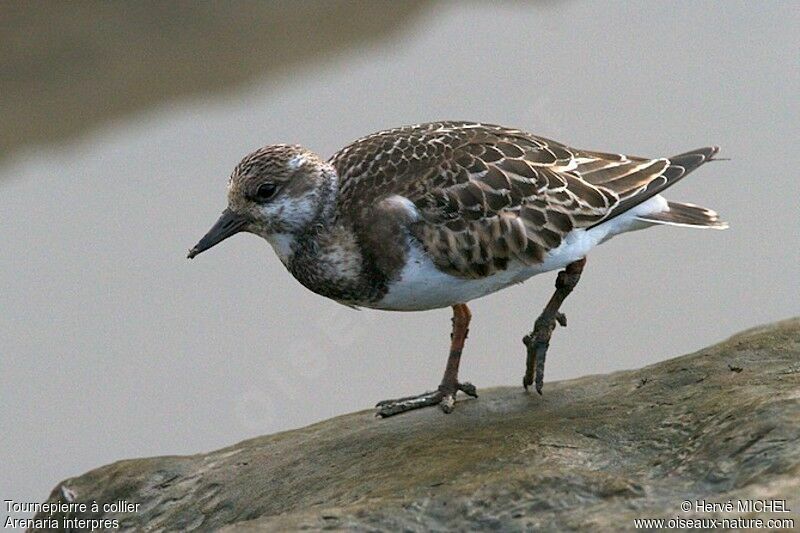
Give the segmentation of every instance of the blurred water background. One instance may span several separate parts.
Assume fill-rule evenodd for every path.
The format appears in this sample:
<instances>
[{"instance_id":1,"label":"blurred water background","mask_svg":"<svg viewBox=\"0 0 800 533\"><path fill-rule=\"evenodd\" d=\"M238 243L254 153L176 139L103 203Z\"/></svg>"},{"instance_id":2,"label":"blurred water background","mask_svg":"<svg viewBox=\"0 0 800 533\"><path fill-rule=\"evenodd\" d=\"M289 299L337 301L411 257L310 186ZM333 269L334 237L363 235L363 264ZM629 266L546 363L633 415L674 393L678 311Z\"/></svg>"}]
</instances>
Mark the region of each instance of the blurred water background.
<instances>
[{"instance_id":1,"label":"blurred water background","mask_svg":"<svg viewBox=\"0 0 800 533\"><path fill-rule=\"evenodd\" d=\"M184 256L225 207L225 179L242 155L268 142L299 142L327 156L354 138L385 127L438 119L482 120L522 128L581 147L662 157L714 143L732 160L705 166L667 196L716 208L732 226L726 233L665 228L620 237L592 253L581 284L565 305L570 327L556 332L547 365L549 381L640 366L700 348L753 325L800 314L798 175L799 14L793 2L548 2L532 3L322 2L160 3L0 3L0 331L0 499L42 501L59 480L121 458L199 452L370 406L377 400L429 390L438 384L448 345L449 309L415 314L354 311L309 293L287 274L265 241L240 235L189 263ZM554 275L546 275L473 303L474 320L460 375L481 387L519 384L524 370L523 337L552 291Z\"/></svg>"}]
</instances>

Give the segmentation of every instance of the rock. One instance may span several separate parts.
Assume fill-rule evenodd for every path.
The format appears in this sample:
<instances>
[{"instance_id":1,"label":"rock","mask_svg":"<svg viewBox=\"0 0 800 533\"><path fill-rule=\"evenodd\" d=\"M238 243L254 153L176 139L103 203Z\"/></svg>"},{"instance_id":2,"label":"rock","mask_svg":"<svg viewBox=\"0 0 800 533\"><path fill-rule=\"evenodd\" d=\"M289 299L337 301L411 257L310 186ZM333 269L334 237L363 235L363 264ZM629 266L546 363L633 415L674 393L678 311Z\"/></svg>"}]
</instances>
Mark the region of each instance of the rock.
<instances>
[{"instance_id":1,"label":"rock","mask_svg":"<svg viewBox=\"0 0 800 533\"><path fill-rule=\"evenodd\" d=\"M204 530L224 528L228 531L315 529L426 530L634 529L634 518L796 517L800 502L800 318L745 332L705 350L640 369L546 384L543 396L523 393L521 386L483 390L479 399L461 401L449 416L433 408L382 420L367 411L345 415L301 429L252 439L209 454L121 461L64 481L53 490L48 501L114 502L121 500L141 504L137 513L85 512L78 517L118 519L121 530ZM785 500L792 513L738 513L737 499ZM694 511L695 500L723 504L731 499L735 512ZM684 513L679 505L689 499L694 510Z\"/></svg>"}]
</instances>

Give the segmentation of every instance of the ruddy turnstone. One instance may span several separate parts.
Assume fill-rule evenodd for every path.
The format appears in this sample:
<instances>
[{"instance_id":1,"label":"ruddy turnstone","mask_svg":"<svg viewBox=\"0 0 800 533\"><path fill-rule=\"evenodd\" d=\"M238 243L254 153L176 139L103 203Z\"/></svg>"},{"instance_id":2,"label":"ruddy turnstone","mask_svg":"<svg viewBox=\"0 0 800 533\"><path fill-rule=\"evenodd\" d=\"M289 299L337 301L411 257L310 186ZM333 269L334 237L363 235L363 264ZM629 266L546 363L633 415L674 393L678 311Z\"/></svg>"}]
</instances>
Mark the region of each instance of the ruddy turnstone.
<instances>
[{"instance_id":1,"label":"ruddy turnstone","mask_svg":"<svg viewBox=\"0 0 800 533\"><path fill-rule=\"evenodd\" d=\"M715 156L718 147L699 148L673 157L652 159L578 149L516 129L471 122L435 122L391 129L360 138L325 161L300 145L269 145L248 155L235 167L227 186L228 206L214 226L189 252L190 259L241 230L266 238L290 273L308 289L348 306L400 311L453 307L451 346L443 378L437 391L378 403L378 415L387 416L438 403L446 413L452 410L458 390L477 397L475 386L457 380L459 363L471 316L466 303L547 271L559 270L555 292L523 342L527 349L527 364L523 384L526 389L533 383L541 394L546 353L555 324L567 325L559 307L578 282L590 249L620 233L660 225L721 229L726 226L711 209L665 200L660 193Z\"/></svg>"}]
</instances>

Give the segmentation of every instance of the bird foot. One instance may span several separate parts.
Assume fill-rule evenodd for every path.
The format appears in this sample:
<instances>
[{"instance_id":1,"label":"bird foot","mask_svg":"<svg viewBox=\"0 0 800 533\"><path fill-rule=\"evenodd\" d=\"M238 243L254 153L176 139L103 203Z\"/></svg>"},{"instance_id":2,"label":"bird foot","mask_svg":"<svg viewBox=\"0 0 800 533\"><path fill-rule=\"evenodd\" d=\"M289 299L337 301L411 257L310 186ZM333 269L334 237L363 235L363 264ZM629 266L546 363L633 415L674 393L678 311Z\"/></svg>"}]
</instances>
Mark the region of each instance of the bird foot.
<instances>
[{"instance_id":1,"label":"bird foot","mask_svg":"<svg viewBox=\"0 0 800 533\"><path fill-rule=\"evenodd\" d=\"M376 416L384 418L406 412L412 410L426 407L438 404L444 413L451 413L454 407L457 392L461 391L468 395L476 398L478 397L475 385L464 383L456 383L454 387L441 386L435 391L413 396L404 397L391 400L386 400L376 403L378 409Z\"/></svg>"},{"instance_id":2,"label":"bird foot","mask_svg":"<svg viewBox=\"0 0 800 533\"><path fill-rule=\"evenodd\" d=\"M523 386L527 392L529 386L535 383L536 393L542 394L544 370L547 351L552 333L557 324L563 327L567 327L567 320L565 315L560 312L556 312L553 316L549 317L543 314L536 322L534 330L523 338L523 343L527 349L526 371L523 381Z\"/></svg>"}]
</instances>

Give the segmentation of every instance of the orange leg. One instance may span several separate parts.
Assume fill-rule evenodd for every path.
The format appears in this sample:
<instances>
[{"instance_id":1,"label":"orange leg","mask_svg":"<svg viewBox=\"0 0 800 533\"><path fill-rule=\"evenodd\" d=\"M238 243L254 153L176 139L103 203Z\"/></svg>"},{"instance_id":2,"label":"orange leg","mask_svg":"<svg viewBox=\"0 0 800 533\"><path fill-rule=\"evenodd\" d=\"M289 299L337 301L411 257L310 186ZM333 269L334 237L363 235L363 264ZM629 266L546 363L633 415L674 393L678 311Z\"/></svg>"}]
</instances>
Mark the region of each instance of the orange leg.
<instances>
[{"instance_id":1,"label":"orange leg","mask_svg":"<svg viewBox=\"0 0 800 533\"><path fill-rule=\"evenodd\" d=\"M476 389L471 383L458 383L458 372L461 356L467 336L471 313L466 304L457 304L452 306L453 310L451 341L451 346L444 374L441 383L436 391L417 395L379 402L376 407L379 408L377 416L386 417L412 410L438 404L445 413L450 413L453 409L457 392L461 391L473 397L477 397Z\"/></svg>"},{"instance_id":2,"label":"orange leg","mask_svg":"<svg viewBox=\"0 0 800 533\"><path fill-rule=\"evenodd\" d=\"M453 390L457 385L457 377L461 354L463 350L468 333L469 324L471 319L471 312L466 304L457 304L452 307L453 311L451 341L451 346L444 375L440 387L449 390Z\"/></svg>"},{"instance_id":3,"label":"orange leg","mask_svg":"<svg viewBox=\"0 0 800 533\"><path fill-rule=\"evenodd\" d=\"M567 323L565 315L559 310L563 302L576 286L586 263L586 257L566 266L565 270L558 273L556 284L556 290L535 323L533 331L522 339L527 349L526 373L523 379L523 385L526 390L534 381L537 392L541 394L543 383L545 360L551 337L557 323L566 328Z\"/></svg>"}]
</instances>

